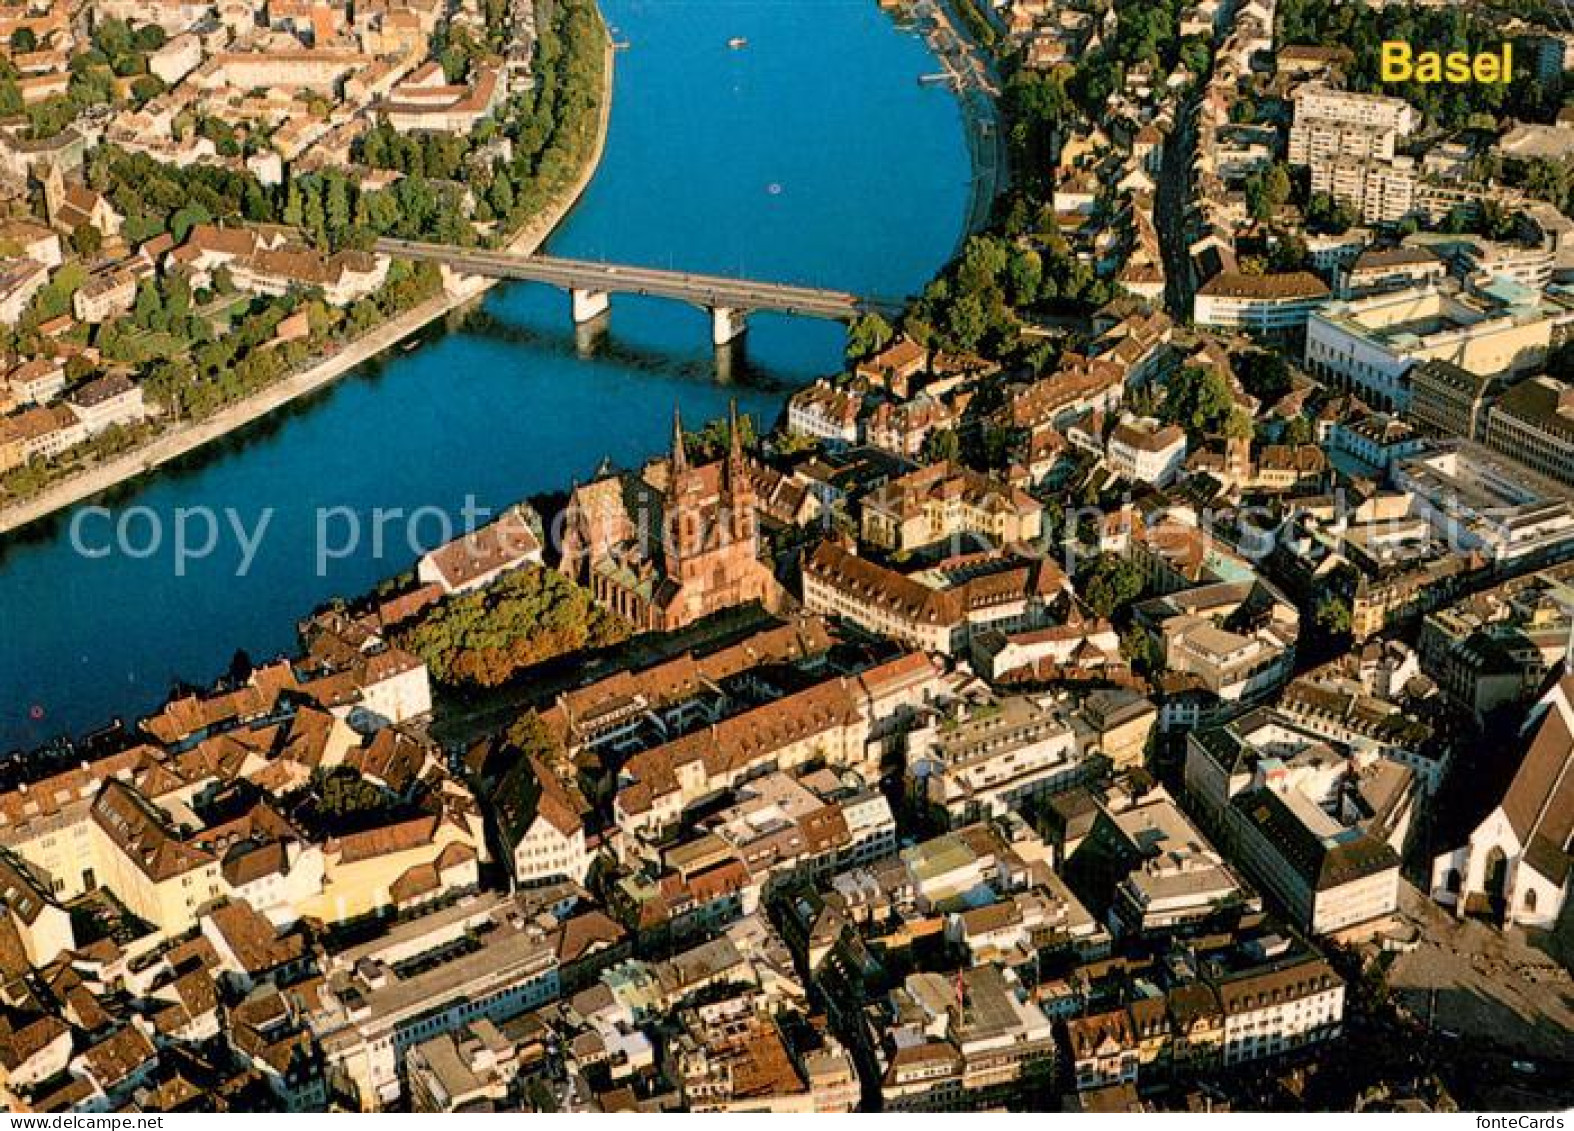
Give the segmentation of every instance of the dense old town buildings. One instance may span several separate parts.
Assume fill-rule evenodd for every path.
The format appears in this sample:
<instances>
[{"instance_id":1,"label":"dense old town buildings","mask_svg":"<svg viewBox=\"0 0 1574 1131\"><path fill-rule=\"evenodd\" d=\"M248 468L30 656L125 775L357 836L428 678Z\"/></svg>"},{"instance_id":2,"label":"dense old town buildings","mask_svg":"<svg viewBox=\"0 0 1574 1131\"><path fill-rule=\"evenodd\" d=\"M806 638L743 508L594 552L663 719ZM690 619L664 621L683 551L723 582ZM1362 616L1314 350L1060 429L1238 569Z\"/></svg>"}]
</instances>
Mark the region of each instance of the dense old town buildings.
<instances>
[{"instance_id":1,"label":"dense old town buildings","mask_svg":"<svg viewBox=\"0 0 1574 1131\"><path fill-rule=\"evenodd\" d=\"M804 599L809 611L843 618L908 645L951 655L965 650L974 634L993 627L1007 632L1050 624L1057 604L1068 596L1070 583L1055 562L1042 558L1029 560L991 554L963 555L918 574L904 574L874 563L828 540L817 546L804 565Z\"/></svg>"},{"instance_id":2,"label":"dense old town buildings","mask_svg":"<svg viewBox=\"0 0 1574 1131\"><path fill-rule=\"evenodd\" d=\"M974 534L986 540L986 544L1006 545L1036 541L1042 531L1042 505L1021 490L1014 490L963 467L937 464L890 482L863 500L861 538L870 545L898 552L915 550Z\"/></svg>"},{"instance_id":3,"label":"dense old town buildings","mask_svg":"<svg viewBox=\"0 0 1574 1131\"><path fill-rule=\"evenodd\" d=\"M675 824L687 806L751 776L763 764L785 769L813 759L866 772L878 769L881 735L894 729L917 708L935 698L944 683L934 664L924 655L909 655L852 677L838 677L636 755L624 767L614 805L625 853L638 853L665 828Z\"/></svg>"},{"instance_id":4,"label":"dense old town buildings","mask_svg":"<svg viewBox=\"0 0 1574 1131\"><path fill-rule=\"evenodd\" d=\"M1322 0L1277 13L1271 0L1187 0L1174 13L1181 43L1130 44L1151 13L1127 3L1005 0L969 5L999 52L1013 193L903 317L851 316L847 365L787 395L777 428L731 416L688 434L675 412L669 450L635 470L601 469L412 556L404 573L306 614L291 654L236 662L212 687L177 689L152 715L0 761L0 1104L28 1113L278 1110L786 1112L1448 1107L1451 1089L1565 1104L1556 1018L1526 1021L1527 1045L1482 1029L1561 1004L1559 972L1528 954L1567 919L1574 831L1574 395L1569 392L1574 226L1552 202L1572 123L1556 107L1564 40L1526 22L1501 28L1537 75L1488 104L1352 90L1368 45L1283 42L1285 27L1318 27ZM409 267L376 252L361 221L464 140L460 172L432 191L457 203L454 241L502 238L504 171L536 163L535 23L568 2L90 0L68 11L45 1L0 10L0 46L22 113L0 125L0 317L11 326L0 382L0 488L155 427L167 409L122 351L159 344L164 282L181 279L195 306L276 310L262 349L295 354L327 324L375 322ZM156 235L96 155L104 145L173 168L257 178L284 223L191 209ZM138 38L108 103L78 108L68 135L34 137L38 109L83 87L83 55L112 18ZM341 177L351 232L320 239L340 201L302 197L302 184ZM1472 985L1405 982L1405 966L1470 965ZM940 39L957 13L918 13Z\"/></svg>"}]
</instances>

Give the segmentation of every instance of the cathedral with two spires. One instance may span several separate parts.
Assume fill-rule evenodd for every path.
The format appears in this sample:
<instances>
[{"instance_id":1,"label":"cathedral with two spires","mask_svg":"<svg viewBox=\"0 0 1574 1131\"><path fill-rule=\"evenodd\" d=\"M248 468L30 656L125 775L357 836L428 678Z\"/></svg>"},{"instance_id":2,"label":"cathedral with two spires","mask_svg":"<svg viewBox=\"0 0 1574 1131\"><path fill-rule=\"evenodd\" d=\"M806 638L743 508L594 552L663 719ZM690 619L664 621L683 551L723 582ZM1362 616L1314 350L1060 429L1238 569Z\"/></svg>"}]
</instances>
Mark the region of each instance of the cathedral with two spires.
<instances>
[{"instance_id":1,"label":"cathedral with two spires","mask_svg":"<svg viewBox=\"0 0 1574 1131\"><path fill-rule=\"evenodd\" d=\"M779 607L783 589L759 554L759 515L752 468L744 453L735 403L730 410L727 452L720 460L696 465L689 461L680 416L675 410L670 456L650 462L640 472L609 472L573 490L566 510L561 570L589 590L597 602L624 617L640 631L672 631L727 608L756 601L771 609Z\"/></svg>"}]
</instances>

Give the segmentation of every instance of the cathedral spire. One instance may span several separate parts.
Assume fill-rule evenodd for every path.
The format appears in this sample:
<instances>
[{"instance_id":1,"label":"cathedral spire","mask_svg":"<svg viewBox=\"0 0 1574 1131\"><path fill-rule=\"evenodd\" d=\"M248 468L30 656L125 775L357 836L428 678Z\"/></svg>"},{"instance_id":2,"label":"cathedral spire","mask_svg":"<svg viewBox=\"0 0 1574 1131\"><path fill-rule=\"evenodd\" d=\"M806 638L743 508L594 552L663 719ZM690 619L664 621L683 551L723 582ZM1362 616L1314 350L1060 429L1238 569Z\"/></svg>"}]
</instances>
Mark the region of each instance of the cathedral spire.
<instances>
[{"instance_id":1,"label":"cathedral spire","mask_svg":"<svg viewBox=\"0 0 1574 1131\"><path fill-rule=\"evenodd\" d=\"M670 474L675 477L687 470L684 435L681 420L680 409L675 403L673 421L673 432Z\"/></svg>"},{"instance_id":2,"label":"cathedral spire","mask_svg":"<svg viewBox=\"0 0 1574 1131\"><path fill-rule=\"evenodd\" d=\"M741 465L742 459L742 440L736 398L730 400L729 413L729 461L736 465Z\"/></svg>"}]
</instances>

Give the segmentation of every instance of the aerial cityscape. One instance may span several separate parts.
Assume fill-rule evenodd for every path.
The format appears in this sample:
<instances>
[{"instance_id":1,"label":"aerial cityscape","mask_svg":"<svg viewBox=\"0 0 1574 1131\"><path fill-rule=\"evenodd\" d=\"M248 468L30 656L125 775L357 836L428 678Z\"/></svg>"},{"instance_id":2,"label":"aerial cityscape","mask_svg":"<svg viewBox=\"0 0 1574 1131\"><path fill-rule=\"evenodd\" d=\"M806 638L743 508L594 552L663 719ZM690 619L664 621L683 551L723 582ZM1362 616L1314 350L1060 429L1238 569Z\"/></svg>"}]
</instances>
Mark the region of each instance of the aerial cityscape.
<instances>
[{"instance_id":1,"label":"aerial cityscape","mask_svg":"<svg viewBox=\"0 0 1574 1131\"><path fill-rule=\"evenodd\" d=\"M290 1112L572 1112L1541 1113L1516 1127L1561 1127L1574 1084L1574 7L1557 0L0 0L0 1111L11 1117Z\"/></svg>"}]
</instances>

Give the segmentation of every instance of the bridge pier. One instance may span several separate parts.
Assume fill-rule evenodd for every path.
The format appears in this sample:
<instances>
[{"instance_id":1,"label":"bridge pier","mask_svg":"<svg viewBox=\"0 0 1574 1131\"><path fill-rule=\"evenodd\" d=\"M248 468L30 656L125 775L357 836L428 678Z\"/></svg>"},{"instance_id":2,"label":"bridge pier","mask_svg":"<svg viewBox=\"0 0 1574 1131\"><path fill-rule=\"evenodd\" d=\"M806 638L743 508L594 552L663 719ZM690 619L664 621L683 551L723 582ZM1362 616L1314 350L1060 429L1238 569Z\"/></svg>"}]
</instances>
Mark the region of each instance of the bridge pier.
<instances>
[{"instance_id":1,"label":"bridge pier","mask_svg":"<svg viewBox=\"0 0 1574 1131\"><path fill-rule=\"evenodd\" d=\"M718 347L727 345L743 335L747 329L747 311L739 309L718 306L711 308L713 344Z\"/></svg>"},{"instance_id":2,"label":"bridge pier","mask_svg":"<svg viewBox=\"0 0 1574 1131\"><path fill-rule=\"evenodd\" d=\"M611 306L609 292L578 288L571 288L573 322L578 325L593 321L605 315Z\"/></svg>"},{"instance_id":3,"label":"bridge pier","mask_svg":"<svg viewBox=\"0 0 1574 1131\"><path fill-rule=\"evenodd\" d=\"M715 375L716 381L722 385L731 385L737 377L743 373L745 367L747 344L747 336L741 336L726 344L715 347L714 355Z\"/></svg>"},{"instance_id":4,"label":"bridge pier","mask_svg":"<svg viewBox=\"0 0 1574 1131\"><path fill-rule=\"evenodd\" d=\"M610 315L605 313L588 321L575 323L575 339L576 355L582 360L593 358L598 354L609 333Z\"/></svg>"},{"instance_id":5,"label":"bridge pier","mask_svg":"<svg viewBox=\"0 0 1574 1131\"><path fill-rule=\"evenodd\" d=\"M485 285L485 279L481 276L462 273L446 263L439 263L439 273L444 293L455 299L465 297L480 290Z\"/></svg>"}]
</instances>

